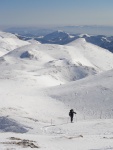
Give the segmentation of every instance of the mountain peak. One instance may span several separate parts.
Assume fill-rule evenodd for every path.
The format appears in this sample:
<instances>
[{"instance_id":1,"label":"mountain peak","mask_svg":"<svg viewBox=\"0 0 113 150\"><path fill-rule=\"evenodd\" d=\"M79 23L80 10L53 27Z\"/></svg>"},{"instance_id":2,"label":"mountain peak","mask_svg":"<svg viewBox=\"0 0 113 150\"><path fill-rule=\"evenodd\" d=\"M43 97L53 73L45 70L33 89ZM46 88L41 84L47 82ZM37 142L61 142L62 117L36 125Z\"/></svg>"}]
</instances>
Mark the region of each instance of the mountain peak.
<instances>
[{"instance_id":1,"label":"mountain peak","mask_svg":"<svg viewBox=\"0 0 113 150\"><path fill-rule=\"evenodd\" d=\"M54 32L61 33L67 33L62 30L57 30Z\"/></svg>"},{"instance_id":2,"label":"mountain peak","mask_svg":"<svg viewBox=\"0 0 113 150\"><path fill-rule=\"evenodd\" d=\"M61 30L56 30L58 31L55 31L51 33L50 33L45 36L44 37L43 39L44 43L60 44L62 45L68 43L74 39L74 36L72 36L65 32Z\"/></svg>"}]
</instances>

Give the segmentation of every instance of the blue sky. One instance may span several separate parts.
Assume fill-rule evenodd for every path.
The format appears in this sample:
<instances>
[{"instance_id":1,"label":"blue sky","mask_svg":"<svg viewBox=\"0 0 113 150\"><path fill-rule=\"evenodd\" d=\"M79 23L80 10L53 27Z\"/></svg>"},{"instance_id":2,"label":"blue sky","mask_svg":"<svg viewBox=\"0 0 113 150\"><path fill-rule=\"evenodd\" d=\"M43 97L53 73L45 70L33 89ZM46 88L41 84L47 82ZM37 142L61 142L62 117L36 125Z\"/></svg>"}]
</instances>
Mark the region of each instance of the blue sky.
<instances>
[{"instance_id":1,"label":"blue sky","mask_svg":"<svg viewBox=\"0 0 113 150\"><path fill-rule=\"evenodd\" d=\"M113 26L113 0L0 0L0 25L8 25L27 26L31 26L50 25L108 25Z\"/></svg>"}]
</instances>

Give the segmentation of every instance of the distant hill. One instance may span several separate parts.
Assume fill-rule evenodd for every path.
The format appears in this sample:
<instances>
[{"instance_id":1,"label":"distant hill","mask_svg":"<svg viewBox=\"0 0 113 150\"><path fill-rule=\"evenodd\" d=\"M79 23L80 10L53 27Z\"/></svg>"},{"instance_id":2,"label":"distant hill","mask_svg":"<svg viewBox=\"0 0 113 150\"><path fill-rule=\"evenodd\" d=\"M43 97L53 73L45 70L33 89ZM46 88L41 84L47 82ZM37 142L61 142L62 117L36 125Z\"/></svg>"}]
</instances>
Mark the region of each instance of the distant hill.
<instances>
[{"instance_id":1,"label":"distant hill","mask_svg":"<svg viewBox=\"0 0 113 150\"><path fill-rule=\"evenodd\" d=\"M103 48L107 49L111 52L113 52L113 36L97 35L79 34L75 34L67 33L61 30L57 30L57 31L47 34L43 36L37 36L37 37L34 35L35 36L31 35L24 34L22 35L18 35L19 38L23 40L28 40L33 39L41 42L42 43L56 44L65 45L63 44L68 44L70 42L79 38L83 38L88 42L99 46Z\"/></svg>"},{"instance_id":2,"label":"distant hill","mask_svg":"<svg viewBox=\"0 0 113 150\"><path fill-rule=\"evenodd\" d=\"M60 45L66 44L74 40L75 38L75 36L72 36L72 35L60 30L53 32L49 34L48 34L41 38L37 38L37 40L41 41L43 43L58 44L62 44Z\"/></svg>"}]
</instances>

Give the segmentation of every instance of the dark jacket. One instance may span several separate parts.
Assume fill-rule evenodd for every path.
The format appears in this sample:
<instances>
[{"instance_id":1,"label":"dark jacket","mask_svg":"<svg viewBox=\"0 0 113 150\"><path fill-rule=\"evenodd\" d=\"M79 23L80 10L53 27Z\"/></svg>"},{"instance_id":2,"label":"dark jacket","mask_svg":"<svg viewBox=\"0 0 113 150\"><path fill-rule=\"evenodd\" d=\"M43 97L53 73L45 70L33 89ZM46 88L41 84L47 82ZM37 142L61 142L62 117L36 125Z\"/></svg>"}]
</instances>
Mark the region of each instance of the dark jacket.
<instances>
[{"instance_id":1,"label":"dark jacket","mask_svg":"<svg viewBox=\"0 0 113 150\"><path fill-rule=\"evenodd\" d=\"M77 113L73 111L75 110L71 109L69 113L69 116L71 117L75 116L73 115Z\"/></svg>"}]
</instances>

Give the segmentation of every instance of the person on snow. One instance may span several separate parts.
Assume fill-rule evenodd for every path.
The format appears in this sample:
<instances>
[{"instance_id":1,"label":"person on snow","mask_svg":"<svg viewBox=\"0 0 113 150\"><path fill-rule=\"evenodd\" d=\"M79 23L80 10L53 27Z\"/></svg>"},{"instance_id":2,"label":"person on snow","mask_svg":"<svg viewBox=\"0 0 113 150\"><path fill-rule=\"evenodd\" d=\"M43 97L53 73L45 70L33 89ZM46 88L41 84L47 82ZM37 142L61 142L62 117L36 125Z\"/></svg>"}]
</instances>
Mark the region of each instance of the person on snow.
<instances>
[{"instance_id":1,"label":"person on snow","mask_svg":"<svg viewBox=\"0 0 113 150\"><path fill-rule=\"evenodd\" d=\"M72 108L69 113L69 114L71 121L72 124L73 120L74 114L78 114L75 112L74 111Z\"/></svg>"}]
</instances>

